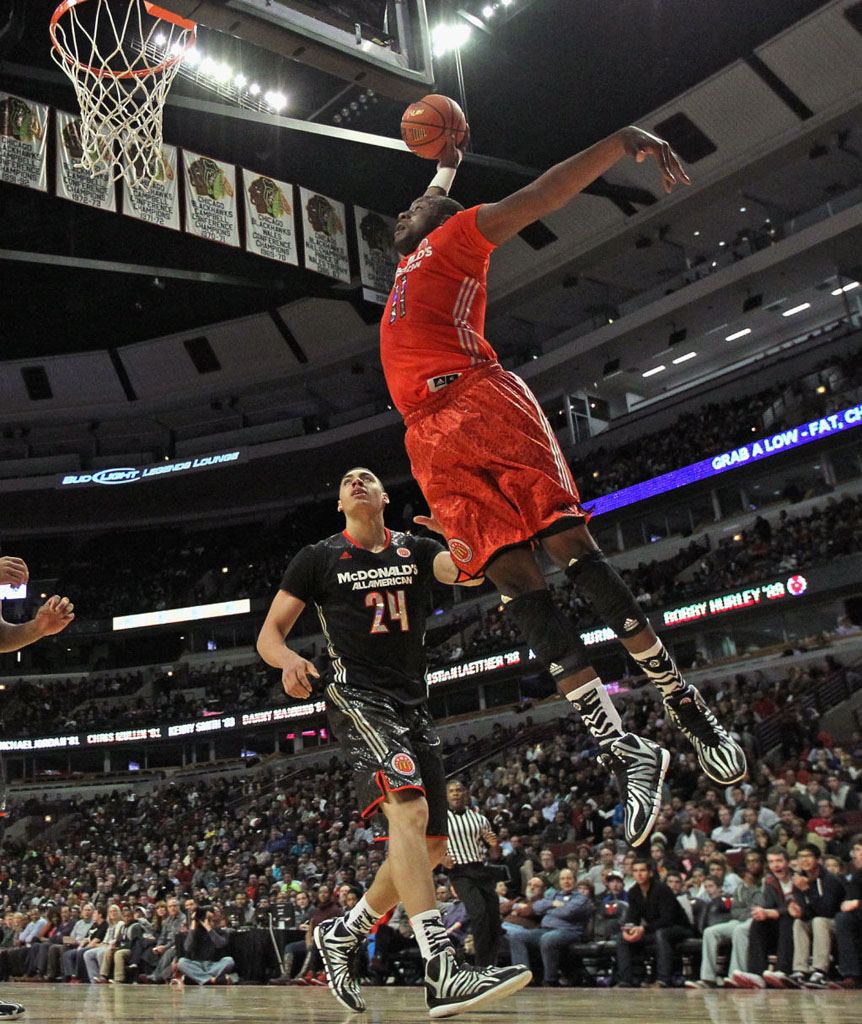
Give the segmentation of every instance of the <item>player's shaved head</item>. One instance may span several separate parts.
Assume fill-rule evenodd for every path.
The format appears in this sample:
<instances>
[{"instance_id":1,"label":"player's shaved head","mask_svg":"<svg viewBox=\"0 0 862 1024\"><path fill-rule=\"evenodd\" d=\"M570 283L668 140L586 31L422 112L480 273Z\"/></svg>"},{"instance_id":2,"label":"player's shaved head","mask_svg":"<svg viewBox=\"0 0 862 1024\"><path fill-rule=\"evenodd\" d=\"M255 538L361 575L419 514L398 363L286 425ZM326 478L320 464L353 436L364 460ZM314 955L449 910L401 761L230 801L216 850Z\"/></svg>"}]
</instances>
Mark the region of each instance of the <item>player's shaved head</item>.
<instances>
[{"instance_id":1,"label":"player's shaved head","mask_svg":"<svg viewBox=\"0 0 862 1024\"><path fill-rule=\"evenodd\" d=\"M427 201L431 202L436 222L436 226L438 226L457 213L464 211L465 207L455 200L447 196L436 196L435 195L422 197Z\"/></svg>"},{"instance_id":2,"label":"player's shaved head","mask_svg":"<svg viewBox=\"0 0 862 1024\"><path fill-rule=\"evenodd\" d=\"M409 209L399 214L393 239L394 248L402 256L408 255L415 250L421 240L455 214L465 209L461 204L447 196L437 195L424 195L413 201Z\"/></svg>"}]
</instances>

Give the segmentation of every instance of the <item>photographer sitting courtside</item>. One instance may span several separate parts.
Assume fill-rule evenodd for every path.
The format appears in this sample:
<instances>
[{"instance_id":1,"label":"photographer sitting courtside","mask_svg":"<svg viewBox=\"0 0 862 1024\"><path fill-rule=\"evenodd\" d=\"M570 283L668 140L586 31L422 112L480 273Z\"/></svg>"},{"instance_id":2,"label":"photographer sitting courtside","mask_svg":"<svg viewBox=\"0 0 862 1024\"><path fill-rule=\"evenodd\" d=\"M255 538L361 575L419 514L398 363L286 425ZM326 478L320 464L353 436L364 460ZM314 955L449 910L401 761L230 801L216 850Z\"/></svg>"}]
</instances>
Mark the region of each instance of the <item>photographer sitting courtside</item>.
<instances>
[{"instance_id":1,"label":"photographer sitting courtside","mask_svg":"<svg viewBox=\"0 0 862 1024\"><path fill-rule=\"evenodd\" d=\"M227 947L228 937L215 927L213 910L207 907L199 907L195 910L193 927L185 934L183 946L185 955L178 959L177 967L181 974L202 986L206 984L215 984L223 975L225 983L232 983L231 973L234 967L234 961L230 956L218 956Z\"/></svg>"}]
</instances>

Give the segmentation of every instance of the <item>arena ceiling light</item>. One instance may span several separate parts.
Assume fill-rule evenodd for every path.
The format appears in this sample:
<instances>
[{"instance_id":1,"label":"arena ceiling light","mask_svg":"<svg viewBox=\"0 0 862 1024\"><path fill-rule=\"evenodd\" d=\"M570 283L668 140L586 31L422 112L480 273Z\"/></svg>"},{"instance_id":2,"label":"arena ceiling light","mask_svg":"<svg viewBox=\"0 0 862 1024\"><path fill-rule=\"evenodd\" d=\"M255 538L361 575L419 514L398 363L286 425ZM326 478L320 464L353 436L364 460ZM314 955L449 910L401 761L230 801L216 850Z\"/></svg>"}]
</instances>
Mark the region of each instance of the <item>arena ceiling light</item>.
<instances>
[{"instance_id":1,"label":"arena ceiling light","mask_svg":"<svg viewBox=\"0 0 862 1024\"><path fill-rule=\"evenodd\" d=\"M180 74L199 85L212 90L220 96L248 109L280 113L288 104L287 98L278 90L265 90L256 82L249 83L248 77L240 71L235 73L230 65L205 54L198 47L192 47L187 53L180 69ZM162 60L168 51L164 48L167 40L156 37L147 49Z\"/></svg>"},{"instance_id":2,"label":"arena ceiling light","mask_svg":"<svg viewBox=\"0 0 862 1024\"><path fill-rule=\"evenodd\" d=\"M673 365L678 365L696 357L697 353L695 351L691 351L672 360Z\"/></svg>"},{"instance_id":3,"label":"arena ceiling light","mask_svg":"<svg viewBox=\"0 0 862 1024\"><path fill-rule=\"evenodd\" d=\"M796 314L811 308L811 302L805 302L787 310L782 313L782 317L788 317Z\"/></svg>"},{"instance_id":4,"label":"arena ceiling light","mask_svg":"<svg viewBox=\"0 0 862 1024\"><path fill-rule=\"evenodd\" d=\"M666 370L666 365L662 364L642 373L642 378L647 378L655 375L665 370Z\"/></svg>"},{"instance_id":5,"label":"arena ceiling light","mask_svg":"<svg viewBox=\"0 0 862 1024\"><path fill-rule=\"evenodd\" d=\"M458 23L446 23L436 26L431 32L432 50L434 57L441 57L449 53L460 49L469 39L472 33L471 27L462 21Z\"/></svg>"},{"instance_id":6,"label":"arena ceiling light","mask_svg":"<svg viewBox=\"0 0 862 1024\"><path fill-rule=\"evenodd\" d=\"M859 287L860 281L854 281L831 291L831 293L834 297L847 292Z\"/></svg>"},{"instance_id":7,"label":"arena ceiling light","mask_svg":"<svg viewBox=\"0 0 862 1024\"><path fill-rule=\"evenodd\" d=\"M745 336L753 332L751 328L745 328L730 335L725 338L725 341L730 342L736 340Z\"/></svg>"},{"instance_id":8,"label":"arena ceiling light","mask_svg":"<svg viewBox=\"0 0 862 1024\"><path fill-rule=\"evenodd\" d=\"M274 111L279 112L284 109L287 104L287 99L282 93L274 91L270 91L265 94L264 100Z\"/></svg>"}]
</instances>

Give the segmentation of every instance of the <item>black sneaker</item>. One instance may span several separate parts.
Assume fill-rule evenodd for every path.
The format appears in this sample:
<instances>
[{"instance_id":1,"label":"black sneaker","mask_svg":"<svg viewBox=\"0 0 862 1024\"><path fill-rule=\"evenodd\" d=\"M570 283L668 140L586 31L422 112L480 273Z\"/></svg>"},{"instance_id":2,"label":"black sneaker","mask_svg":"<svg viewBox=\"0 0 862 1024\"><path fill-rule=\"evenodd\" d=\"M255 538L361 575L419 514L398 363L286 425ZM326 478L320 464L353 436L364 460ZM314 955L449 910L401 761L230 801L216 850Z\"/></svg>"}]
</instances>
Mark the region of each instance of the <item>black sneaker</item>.
<instances>
[{"instance_id":1,"label":"black sneaker","mask_svg":"<svg viewBox=\"0 0 862 1024\"><path fill-rule=\"evenodd\" d=\"M627 843L636 847L646 840L653 828L661 807L663 782L670 763L670 753L652 741L628 733L611 741L599 756L603 764L616 775L622 800L625 807L625 831Z\"/></svg>"},{"instance_id":2,"label":"black sneaker","mask_svg":"<svg viewBox=\"0 0 862 1024\"><path fill-rule=\"evenodd\" d=\"M532 980L532 972L525 966L475 968L457 963L454 951L450 948L426 961L424 982L429 1016L433 1018L452 1016L505 997L525 987Z\"/></svg>"},{"instance_id":3,"label":"black sneaker","mask_svg":"<svg viewBox=\"0 0 862 1024\"><path fill-rule=\"evenodd\" d=\"M691 743L694 748L703 771L713 780L723 785L731 785L743 779L747 772L746 757L741 747L721 725L708 707L699 691L689 684L665 697L664 704L673 723Z\"/></svg>"},{"instance_id":4,"label":"black sneaker","mask_svg":"<svg viewBox=\"0 0 862 1024\"><path fill-rule=\"evenodd\" d=\"M0 1019L7 1020L15 1020L23 1016L26 1011L24 1005L4 1001L0 1003Z\"/></svg>"},{"instance_id":5,"label":"black sneaker","mask_svg":"<svg viewBox=\"0 0 862 1024\"><path fill-rule=\"evenodd\" d=\"M321 955L325 967L328 985L336 999L347 1009L354 1012L362 1012L367 1008L355 976L355 957L361 941L346 926L342 918L324 920L314 929L314 942Z\"/></svg>"}]
</instances>

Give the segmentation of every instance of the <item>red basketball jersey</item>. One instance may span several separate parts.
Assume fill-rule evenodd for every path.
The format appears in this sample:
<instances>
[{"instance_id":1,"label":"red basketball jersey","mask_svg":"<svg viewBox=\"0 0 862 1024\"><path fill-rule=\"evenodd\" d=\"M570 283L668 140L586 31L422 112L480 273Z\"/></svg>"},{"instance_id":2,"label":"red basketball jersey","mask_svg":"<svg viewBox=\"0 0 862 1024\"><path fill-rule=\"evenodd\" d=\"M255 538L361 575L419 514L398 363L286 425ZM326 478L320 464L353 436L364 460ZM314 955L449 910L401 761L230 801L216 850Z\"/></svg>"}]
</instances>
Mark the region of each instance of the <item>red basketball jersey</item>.
<instances>
[{"instance_id":1,"label":"red basketball jersey","mask_svg":"<svg viewBox=\"0 0 862 1024\"><path fill-rule=\"evenodd\" d=\"M401 259L396 272L395 281L381 324L381 360L390 394L396 407L404 415L431 394L428 382L497 358L495 351L483 335L487 299L486 280L490 254L496 247L481 234L476 224L478 206L456 214L422 240L413 253Z\"/></svg>"}]
</instances>

